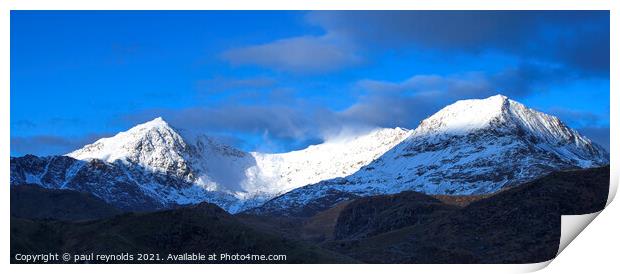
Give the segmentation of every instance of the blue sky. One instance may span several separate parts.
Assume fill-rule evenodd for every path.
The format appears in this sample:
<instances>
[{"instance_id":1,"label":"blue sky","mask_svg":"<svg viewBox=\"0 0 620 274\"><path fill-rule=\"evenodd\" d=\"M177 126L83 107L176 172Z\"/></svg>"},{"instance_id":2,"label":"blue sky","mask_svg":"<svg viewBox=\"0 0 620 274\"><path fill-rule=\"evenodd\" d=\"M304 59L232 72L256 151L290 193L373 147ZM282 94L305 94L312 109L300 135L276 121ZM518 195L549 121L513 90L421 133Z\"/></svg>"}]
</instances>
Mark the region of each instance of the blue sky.
<instances>
[{"instance_id":1,"label":"blue sky","mask_svg":"<svg viewBox=\"0 0 620 274\"><path fill-rule=\"evenodd\" d=\"M484 97L501 93L536 109L559 116L565 122L605 147L609 146L609 14L605 11L425 11L362 12L242 11L11 11L11 154L15 156L29 153L41 155L63 154L98 139L160 116L176 127L198 129L245 150L282 151L301 148L341 132L379 126L415 128L419 121L455 100Z\"/></svg>"}]
</instances>

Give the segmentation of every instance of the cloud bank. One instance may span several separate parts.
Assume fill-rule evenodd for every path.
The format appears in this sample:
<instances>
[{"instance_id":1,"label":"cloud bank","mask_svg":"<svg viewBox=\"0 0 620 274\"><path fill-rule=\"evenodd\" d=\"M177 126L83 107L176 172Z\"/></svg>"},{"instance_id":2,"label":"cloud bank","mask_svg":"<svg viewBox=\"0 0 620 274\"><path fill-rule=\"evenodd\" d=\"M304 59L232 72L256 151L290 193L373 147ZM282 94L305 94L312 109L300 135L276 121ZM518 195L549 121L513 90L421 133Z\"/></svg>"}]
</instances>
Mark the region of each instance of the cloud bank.
<instances>
[{"instance_id":1,"label":"cloud bank","mask_svg":"<svg viewBox=\"0 0 620 274\"><path fill-rule=\"evenodd\" d=\"M222 54L223 58L234 65L254 65L277 70L295 73L323 73L362 64L364 50L372 49L410 50L425 49L476 54L488 51L495 51L561 65L584 74L608 76L609 70L609 11L314 11L307 14L307 22L323 29L324 36L303 36L282 38L265 44L253 45L228 50Z\"/></svg>"},{"instance_id":2,"label":"cloud bank","mask_svg":"<svg viewBox=\"0 0 620 274\"><path fill-rule=\"evenodd\" d=\"M240 139L250 136L261 139L257 143L308 143L349 132L378 127L396 127L415 128L421 120L456 100L486 97L501 93L519 101L533 94L545 93L549 88L578 79L596 78L609 81L609 11L312 11L305 16L307 23L321 30L322 34L275 38L270 42L246 45L219 52L219 58L233 69L249 66L264 69L259 76L212 76L196 81L197 96L200 102L211 100L210 104L197 103L186 108L154 107L123 115L119 119L123 125L132 125L162 116L175 126L196 129L230 138L230 142L240 144ZM465 55L474 59L488 53L496 53L517 60L516 64L507 64L495 69L476 71L465 69L457 73L400 73L401 79L386 79L380 74L356 76L347 88L330 90L332 98L351 97L346 106L334 107L312 100L312 90L305 90L305 95L298 95L296 88L282 84L276 76L295 74L288 82L318 79L341 72L350 72L364 66L372 65L372 58L385 52L407 52L430 51L449 59L454 56ZM609 146L609 129L601 121L609 118L558 107L542 111L556 115L605 147ZM54 136L12 137L12 151L58 151L64 154L89 139L74 141ZM16 122L15 126L28 127L32 124Z\"/></svg>"},{"instance_id":3,"label":"cloud bank","mask_svg":"<svg viewBox=\"0 0 620 274\"><path fill-rule=\"evenodd\" d=\"M248 46L229 50L222 53L222 58L229 62L234 66L247 65L254 65L266 67L282 71L287 71L297 73L322 73L335 71L345 67L356 65L362 62L362 58L357 55L344 43L326 36L302 36L278 40L265 44Z\"/></svg>"}]
</instances>

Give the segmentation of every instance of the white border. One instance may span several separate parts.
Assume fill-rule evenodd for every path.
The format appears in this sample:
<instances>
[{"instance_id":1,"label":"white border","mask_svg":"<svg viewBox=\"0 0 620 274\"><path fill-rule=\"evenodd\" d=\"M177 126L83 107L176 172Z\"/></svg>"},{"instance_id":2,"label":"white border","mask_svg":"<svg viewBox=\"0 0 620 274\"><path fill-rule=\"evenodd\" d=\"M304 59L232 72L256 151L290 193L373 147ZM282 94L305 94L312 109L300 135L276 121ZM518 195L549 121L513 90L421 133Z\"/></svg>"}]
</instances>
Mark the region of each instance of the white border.
<instances>
[{"instance_id":1,"label":"white border","mask_svg":"<svg viewBox=\"0 0 620 274\"><path fill-rule=\"evenodd\" d=\"M496 0L437 0L433 1L413 0L406 1L392 0L363 0L349 1L325 0L304 1L268 0L259 1L246 0L209 2L205 1L176 0L172 1L156 0L146 1L112 0L105 1L83 0L8 0L0 2L0 37L4 38L0 46L2 64L0 71L1 98L0 103L0 129L2 133L0 151L6 157L0 157L1 178L5 178L5 187L1 193L3 220L9 220L9 201L8 180L9 176L10 106L10 10L87 10L91 9L118 10L181 10L190 9L235 10L326 10L349 9L355 10L372 9L382 10L397 9L406 9L429 10L435 9L476 10L611 10L611 60L618 60L618 38L619 12L617 1L605 0L590 1L584 0ZM209 266L197 265L100 265L93 267L86 265L9 265L9 223L4 221L0 231L0 237L3 248L0 253L3 273L17 273L21 271L55 273L81 272L86 271L93 273L108 273L112 271L146 271L154 273L189 272L265 272L288 272L315 273L319 271L342 272L379 273L386 271L418 271L426 272L489 273L534 271L546 267L550 262L528 265L305 265L301 266L291 265L278 266L262 265L213 265ZM605 230L608 234L599 235L588 233L595 245L590 247L598 250L582 250L574 260L562 260L562 255L557 258L562 265L548 270L560 273L569 270L575 270L574 266L581 266L585 263L588 269L594 268L590 262L596 262L599 266L608 263L609 268L600 268L608 273L616 270L614 256L603 262L596 259L618 252L618 206L612 205L600 215L606 216L605 225L598 225L598 229ZM608 203L614 198L618 183L618 113L620 100L616 83L612 80L610 84L611 108L610 118L611 130L611 159L612 181ZM610 79L619 79L617 63L612 62ZM608 247L601 246L606 242L616 244ZM616 214L605 214L613 207ZM579 240L581 245L587 242Z\"/></svg>"}]
</instances>

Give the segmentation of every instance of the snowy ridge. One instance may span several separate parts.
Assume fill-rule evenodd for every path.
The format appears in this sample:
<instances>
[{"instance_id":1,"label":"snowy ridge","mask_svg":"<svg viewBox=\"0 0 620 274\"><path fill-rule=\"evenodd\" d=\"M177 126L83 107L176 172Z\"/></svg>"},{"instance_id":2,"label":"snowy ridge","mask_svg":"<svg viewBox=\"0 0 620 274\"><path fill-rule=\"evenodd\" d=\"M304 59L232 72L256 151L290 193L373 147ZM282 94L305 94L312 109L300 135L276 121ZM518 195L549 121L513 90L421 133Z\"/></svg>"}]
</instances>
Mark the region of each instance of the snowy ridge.
<instances>
[{"instance_id":1,"label":"snowy ridge","mask_svg":"<svg viewBox=\"0 0 620 274\"><path fill-rule=\"evenodd\" d=\"M555 170L594 167L608 164L608 155L604 150L565 125L556 117L530 109L501 95L484 99L459 101L446 107L423 121L408 138L357 172L342 179L332 179L297 189L270 201L253 212L265 214L285 214L320 199L325 193L332 192L363 196L398 193L409 189L429 194L457 194L461 195L491 193L506 187L529 181Z\"/></svg>"},{"instance_id":2,"label":"snowy ridge","mask_svg":"<svg viewBox=\"0 0 620 274\"><path fill-rule=\"evenodd\" d=\"M412 135L419 137L426 135L435 135L439 137L449 135L461 135L484 129L490 129L529 137L541 144L546 144L563 158L572 159L580 162L576 165L583 168L600 165L601 161L606 162L606 152L591 141L574 130L569 128L558 118L529 108L518 102L509 99L502 95L497 95L484 99L462 100L448 106L421 122Z\"/></svg>"},{"instance_id":3,"label":"snowy ridge","mask_svg":"<svg viewBox=\"0 0 620 274\"><path fill-rule=\"evenodd\" d=\"M45 157L27 156L11 159L11 184L32 183L51 188L63 188L87 191L121 208L144 210L199 203L205 201L212 202L233 213L256 207L256 212L265 213L318 203L339 201L359 196L396 193L406 190L412 190L432 194L470 194L489 193L536 178L554 170L592 167L608 164L608 155L604 150L577 132L567 127L556 117L533 110L500 94L484 99L458 101L422 121L415 130L395 129L375 129L369 132L332 140L297 151L274 154L252 152L248 153L220 143L209 136L189 130L175 129L159 117L108 138L104 138L64 156Z\"/></svg>"},{"instance_id":4,"label":"snowy ridge","mask_svg":"<svg viewBox=\"0 0 620 274\"><path fill-rule=\"evenodd\" d=\"M302 150L276 154L252 153L256 160L257 164L250 173L257 174L256 181L268 182L270 186L262 186L277 190L282 193L298 187L328 179L347 176L355 172L383 154L409 136L412 132L399 128L390 129L386 128L374 130L367 134L334 141L328 141L319 145L314 145Z\"/></svg>"},{"instance_id":5,"label":"snowy ridge","mask_svg":"<svg viewBox=\"0 0 620 274\"><path fill-rule=\"evenodd\" d=\"M125 132L121 132L114 136L109 138L103 138L92 144L87 145L82 148L65 155L79 160L92 159L97 159L111 163L117 161L128 162L139 165L153 172L171 172L181 177L189 177L188 164L186 160L191 154L189 146L179 134L174 130L160 117L146 123L138 125Z\"/></svg>"},{"instance_id":6,"label":"snowy ridge","mask_svg":"<svg viewBox=\"0 0 620 274\"><path fill-rule=\"evenodd\" d=\"M374 160L409 136L411 131L399 128L391 129L376 129L364 134L311 146L302 150L276 154L270 154L254 152L248 153L220 143L206 135L186 130L174 129L160 117L108 138L104 138L66 155L79 160L88 161L96 159L118 166L122 166L126 178L140 188L145 194L164 204L176 203L181 204L197 203L205 200L213 202L233 213L250 207L258 206L269 199L298 187L318 182L325 179L348 176ZM164 183L147 179L136 179L145 177L149 173L176 177L187 183L179 187L171 188ZM207 198L215 194L216 198Z\"/></svg>"},{"instance_id":7,"label":"snowy ridge","mask_svg":"<svg viewBox=\"0 0 620 274\"><path fill-rule=\"evenodd\" d=\"M464 134L476 130L490 126L491 122L498 117L506 106L507 98L502 95L497 95L481 100L474 99L470 100L461 100L445 107L436 113L421 122L419 126L415 129L415 135L452 134Z\"/></svg>"}]
</instances>

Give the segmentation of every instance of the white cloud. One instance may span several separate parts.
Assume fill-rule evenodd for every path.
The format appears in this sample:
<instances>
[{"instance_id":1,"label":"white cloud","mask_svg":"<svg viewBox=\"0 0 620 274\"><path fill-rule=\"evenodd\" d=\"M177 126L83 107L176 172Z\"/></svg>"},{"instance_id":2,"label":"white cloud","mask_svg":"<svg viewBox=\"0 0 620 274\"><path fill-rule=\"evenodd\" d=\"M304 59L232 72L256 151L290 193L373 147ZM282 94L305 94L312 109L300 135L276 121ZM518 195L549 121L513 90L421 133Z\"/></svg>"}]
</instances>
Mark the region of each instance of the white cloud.
<instances>
[{"instance_id":1,"label":"white cloud","mask_svg":"<svg viewBox=\"0 0 620 274\"><path fill-rule=\"evenodd\" d=\"M285 71L297 73L318 73L335 71L341 68L358 64L362 62L362 59L354 53L352 47L345 42L334 39L327 35L323 36L304 36L277 40L273 42L265 44L248 46L229 50L223 53L222 57L233 65L254 65L266 67L281 71Z\"/></svg>"}]
</instances>

